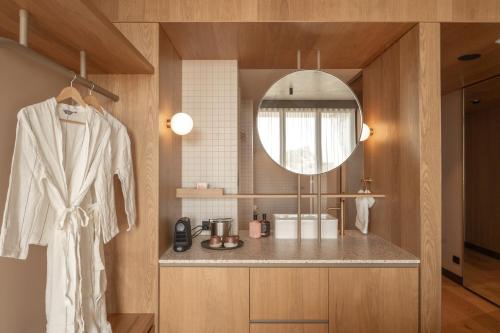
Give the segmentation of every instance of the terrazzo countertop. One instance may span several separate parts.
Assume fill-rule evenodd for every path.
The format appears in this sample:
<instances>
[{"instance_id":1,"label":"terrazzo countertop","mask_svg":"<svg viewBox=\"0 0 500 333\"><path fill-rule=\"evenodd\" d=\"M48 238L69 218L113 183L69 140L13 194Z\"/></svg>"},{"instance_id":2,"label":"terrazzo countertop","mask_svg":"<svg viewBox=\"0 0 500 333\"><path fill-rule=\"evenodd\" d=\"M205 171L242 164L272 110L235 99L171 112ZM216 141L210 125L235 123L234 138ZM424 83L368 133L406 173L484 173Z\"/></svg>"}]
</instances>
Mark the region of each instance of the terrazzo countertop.
<instances>
[{"instance_id":1,"label":"terrazzo countertop","mask_svg":"<svg viewBox=\"0 0 500 333\"><path fill-rule=\"evenodd\" d=\"M225 266L258 267L266 266L279 267L299 267L303 266L322 267L415 267L419 265L420 261L416 256L375 235L366 235L354 230L347 230L343 238L332 240L322 240L320 244L317 240L302 240L299 244L298 240L285 240L275 239L273 234L266 238L255 239L249 238L247 231L240 231L240 237L244 242L243 247L232 250L220 251L202 248L200 244L202 240L208 239L207 235L194 238L192 247L184 252L176 252L170 247L161 257L159 261L161 266Z\"/></svg>"}]
</instances>

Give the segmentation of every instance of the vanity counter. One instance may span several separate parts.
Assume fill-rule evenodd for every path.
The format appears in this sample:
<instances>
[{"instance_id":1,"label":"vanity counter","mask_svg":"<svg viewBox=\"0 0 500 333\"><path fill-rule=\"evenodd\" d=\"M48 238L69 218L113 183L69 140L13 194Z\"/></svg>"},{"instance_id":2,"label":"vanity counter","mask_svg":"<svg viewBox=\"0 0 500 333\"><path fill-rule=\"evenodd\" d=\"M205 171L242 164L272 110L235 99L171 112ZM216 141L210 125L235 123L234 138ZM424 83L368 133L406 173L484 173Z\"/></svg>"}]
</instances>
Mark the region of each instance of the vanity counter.
<instances>
[{"instance_id":1,"label":"vanity counter","mask_svg":"<svg viewBox=\"0 0 500 333\"><path fill-rule=\"evenodd\" d=\"M318 241L319 240L302 240L299 244L298 240L289 240L275 239L273 234L266 238L256 239L248 238L248 231L240 231L240 237L244 242L244 246L233 250L219 251L201 248L201 241L209 238L206 236L200 236L194 239L192 248L184 252L174 252L171 246L160 258L160 266L218 266L261 267L377 267L419 267L420 260L414 255L375 235L365 235L355 230L347 230L343 238Z\"/></svg>"}]
</instances>

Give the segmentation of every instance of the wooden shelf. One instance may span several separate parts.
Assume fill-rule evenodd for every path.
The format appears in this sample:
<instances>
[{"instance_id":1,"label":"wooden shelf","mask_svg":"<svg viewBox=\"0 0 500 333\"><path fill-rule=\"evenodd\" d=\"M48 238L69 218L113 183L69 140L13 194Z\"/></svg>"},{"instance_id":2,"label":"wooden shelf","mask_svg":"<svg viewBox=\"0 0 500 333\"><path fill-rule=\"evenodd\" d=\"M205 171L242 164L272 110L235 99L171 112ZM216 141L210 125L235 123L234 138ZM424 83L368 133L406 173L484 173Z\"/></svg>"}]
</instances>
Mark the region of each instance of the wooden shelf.
<instances>
[{"instance_id":1,"label":"wooden shelf","mask_svg":"<svg viewBox=\"0 0 500 333\"><path fill-rule=\"evenodd\" d=\"M154 315L145 313L137 314L123 314L108 314L108 320L112 327L113 333L126 333L130 332L139 333L147 333L154 332Z\"/></svg>"},{"instance_id":2,"label":"wooden shelf","mask_svg":"<svg viewBox=\"0 0 500 333\"><path fill-rule=\"evenodd\" d=\"M216 189L198 190L194 188L179 188L176 192L176 198L193 198L216 199L239 199L262 198L273 198L278 199L293 198L297 198L297 194L224 194L223 189ZM385 198L385 195L381 194L370 194L348 193L339 194L337 193L325 193L321 195L324 198L353 198L364 197ZM301 198L312 198L317 197L317 194L301 194Z\"/></svg>"},{"instance_id":3,"label":"wooden shelf","mask_svg":"<svg viewBox=\"0 0 500 333\"><path fill-rule=\"evenodd\" d=\"M79 52L83 49L87 54L87 73L92 74L150 74L154 73L154 68L148 61L114 25L89 1L79 0L43 0L3 0L0 9L0 36L18 40L19 22L19 9L26 9L29 13L29 21L28 46L38 52L74 71L79 72Z\"/></svg>"}]
</instances>

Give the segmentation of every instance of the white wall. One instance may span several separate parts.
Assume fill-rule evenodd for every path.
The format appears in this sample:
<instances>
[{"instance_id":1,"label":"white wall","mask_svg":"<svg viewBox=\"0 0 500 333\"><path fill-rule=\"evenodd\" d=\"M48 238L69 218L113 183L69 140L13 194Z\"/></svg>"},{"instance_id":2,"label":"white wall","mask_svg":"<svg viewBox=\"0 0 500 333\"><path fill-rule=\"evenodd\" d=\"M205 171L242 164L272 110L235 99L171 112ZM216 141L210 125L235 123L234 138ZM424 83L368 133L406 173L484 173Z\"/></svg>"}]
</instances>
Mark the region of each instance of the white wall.
<instances>
[{"instance_id":1,"label":"white wall","mask_svg":"<svg viewBox=\"0 0 500 333\"><path fill-rule=\"evenodd\" d=\"M195 187L198 182L207 182L211 188L224 188L225 193L238 193L238 66L236 60L182 60L182 111L190 114L194 122L194 127L192 132L182 138L182 187ZM232 217L237 226L238 212L236 199L215 200L201 199L183 199L182 206L182 215L191 218L192 225L201 224L202 220L220 217Z\"/></svg>"},{"instance_id":2,"label":"white wall","mask_svg":"<svg viewBox=\"0 0 500 333\"><path fill-rule=\"evenodd\" d=\"M458 90L442 97L442 206L442 266L446 269L462 277L463 244L463 143L462 91ZM455 264L452 260L453 255L457 256L461 258L460 264Z\"/></svg>"}]
</instances>

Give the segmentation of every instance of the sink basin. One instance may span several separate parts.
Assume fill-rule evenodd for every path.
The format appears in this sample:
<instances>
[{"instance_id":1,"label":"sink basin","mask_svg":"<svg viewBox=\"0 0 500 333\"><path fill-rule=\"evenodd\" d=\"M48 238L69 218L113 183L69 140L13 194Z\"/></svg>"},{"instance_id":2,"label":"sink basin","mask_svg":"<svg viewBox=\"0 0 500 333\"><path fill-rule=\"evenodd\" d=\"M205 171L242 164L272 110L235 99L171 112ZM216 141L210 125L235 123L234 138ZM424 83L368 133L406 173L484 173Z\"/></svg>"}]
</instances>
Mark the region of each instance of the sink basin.
<instances>
[{"instance_id":1,"label":"sink basin","mask_svg":"<svg viewBox=\"0 0 500 333\"><path fill-rule=\"evenodd\" d=\"M298 214L274 214L275 226L275 239L297 239L297 222ZM301 214L301 239L317 239L318 235L318 214ZM321 239L334 239L338 238L338 219L328 214L321 214Z\"/></svg>"}]
</instances>

